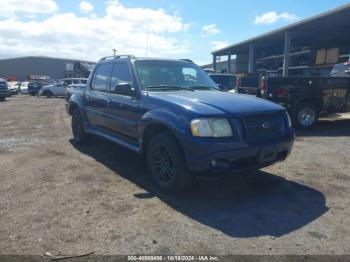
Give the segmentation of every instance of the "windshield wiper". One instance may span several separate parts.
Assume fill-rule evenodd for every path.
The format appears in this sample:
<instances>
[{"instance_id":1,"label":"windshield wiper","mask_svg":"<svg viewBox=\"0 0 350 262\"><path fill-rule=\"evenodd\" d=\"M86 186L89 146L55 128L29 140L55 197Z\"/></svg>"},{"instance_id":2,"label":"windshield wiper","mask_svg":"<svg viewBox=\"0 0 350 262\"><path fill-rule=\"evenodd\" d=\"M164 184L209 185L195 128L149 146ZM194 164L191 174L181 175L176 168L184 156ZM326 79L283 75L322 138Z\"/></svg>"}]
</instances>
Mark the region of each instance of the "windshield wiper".
<instances>
[{"instance_id":1,"label":"windshield wiper","mask_svg":"<svg viewBox=\"0 0 350 262\"><path fill-rule=\"evenodd\" d=\"M193 92L194 90L190 88L186 87L179 86L173 85L156 85L154 86L146 86L145 89L149 91L152 90L186 90L191 91Z\"/></svg>"},{"instance_id":2,"label":"windshield wiper","mask_svg":"<svg viewBox=\"0 0 350 262\"><path fill-rule=\"evenodd\" d=\"M218 88L217 88L204 85L197 85L189 87L192 89L203 90L209 90L213 89L218 90L222 90Z\"/></svg>"}]
</instances>

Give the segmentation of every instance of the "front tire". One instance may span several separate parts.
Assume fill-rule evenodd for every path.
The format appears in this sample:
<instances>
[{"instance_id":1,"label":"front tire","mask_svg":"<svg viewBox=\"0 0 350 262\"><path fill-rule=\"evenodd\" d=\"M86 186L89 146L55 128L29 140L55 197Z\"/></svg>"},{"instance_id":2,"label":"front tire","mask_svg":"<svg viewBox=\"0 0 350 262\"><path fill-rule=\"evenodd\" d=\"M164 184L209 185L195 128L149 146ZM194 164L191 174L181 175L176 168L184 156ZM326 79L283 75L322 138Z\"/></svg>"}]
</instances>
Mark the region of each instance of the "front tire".
<instances>
[{"instance_id":1,"label":"front tire","mask_svg":"<svg viewBox=\"0 0 350 262\"><path fill-rule=\"evenodd\" d=\"M43 95L47 97L48 98L52 97L53 95L53 93L49 90L45 90L43 93Z\"/></svg>"},{"instance_id":2,"label":"front tire","mask_svg":"<svg viewBox=\"0 0 350 262\"><path fill-rule=\"evenodd\" d=\"M147 148L147 164L153 181L156 186L162 190L168 192L176 192L181 191L189 187L194 182L194 176L188 172L182 150L181 150L180 146L174 137L169 133L160 133L151 138L150 142Z\"/></svg>"},{"instance_id":3,"label":"front tire","mask_svg":"<svg viewBox=\"0 0 350 262\"><path fill-rule=\"evenodd\" d=\"M297 105L293 113L293 123L296 128L302 128L304 129L313 127L317 121L318 120L319 112L318 108L314 105L310 103L302 103L298 105Z\"/></svg>"},{"instance_id":4,"label":"front tire","mask_svg":"<svg viewBox=\"0 0 350 262\"><path fill-rule=\"evenodd\" d=\"M85 144L89 139L89 135L85 132L82 115L81 114L77 108L73 113L72 115L72 119L71 123L73 136L74 141L78 144Z\"/></svg>"}]
</instances>

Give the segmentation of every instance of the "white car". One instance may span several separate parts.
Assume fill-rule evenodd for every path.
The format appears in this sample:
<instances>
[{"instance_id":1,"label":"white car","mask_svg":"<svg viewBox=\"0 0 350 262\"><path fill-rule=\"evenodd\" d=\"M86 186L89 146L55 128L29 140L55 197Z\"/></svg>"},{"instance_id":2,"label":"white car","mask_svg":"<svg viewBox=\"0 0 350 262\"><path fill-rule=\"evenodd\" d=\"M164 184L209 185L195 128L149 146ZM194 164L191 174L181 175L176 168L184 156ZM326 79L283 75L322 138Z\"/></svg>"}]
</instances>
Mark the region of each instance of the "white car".
<instances>
[{"instance_id":1,"label":"white car","mask_svg":"<svg viewBox=\"0 0 350 262\"><path fill-rule=\"evenodd\" d=\"M87 79L83 78L66 78L68 79L63 79L58 82L57 84L44 86L40 91L39 94L40 95L48 97L57 96L65 96L66 88L68 85L75 84L85 84L87 83Z\"/></svg>"},{"instance_id":2,"label":"white car","mask_svg":"<svg viewBox=\"0 0 350 262\"><path fill-rule=\"evenodd\" d=\"M8 87L10 92L10 96L13 95L17 95L19 92L19 88L20 82L15 81L11 81L9 82L8 83Z\"/></svg>"},{"instance_id":3,"label":"white car","mask_svg":"<svg viewBox=\"0 0 350 262\"><path fill-rule=\"evenodd\" d=\"M19 87L19 90L21 94L28 94L28 86L29 82L22 82Z\"/></svg>"}]
</instances>

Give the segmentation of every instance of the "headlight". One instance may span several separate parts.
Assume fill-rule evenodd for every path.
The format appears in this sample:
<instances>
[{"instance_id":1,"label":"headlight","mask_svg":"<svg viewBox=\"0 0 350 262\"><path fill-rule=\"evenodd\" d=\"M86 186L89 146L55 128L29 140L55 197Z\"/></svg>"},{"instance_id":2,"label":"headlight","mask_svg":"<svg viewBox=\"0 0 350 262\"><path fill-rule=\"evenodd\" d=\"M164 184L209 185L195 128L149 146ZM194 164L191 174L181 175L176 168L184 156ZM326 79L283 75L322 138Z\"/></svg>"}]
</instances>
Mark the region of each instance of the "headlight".
<instances>
[{"instance_id":1,"label":"headlight","mask_svg":"<svg viewBox=\"0 0 350 262\"><path fill-rule=\"evenodd\" d=\"M285 112L287 119L289 129L290 128L292 127L292 122L288 112Z\"/></svg>"},{"instance_id":2,"label":"headlight","mask_svg":"<svg viewBox=\"0 0 350 262\"><path fill-rule=\"evenodd\" d=\"M232 136L232 130L230 125L227 119L219 119L214 118L210 119L195 119L191 121L191 129L193 136L204 137L228 137Z\"/></svg>"}]
</instances>

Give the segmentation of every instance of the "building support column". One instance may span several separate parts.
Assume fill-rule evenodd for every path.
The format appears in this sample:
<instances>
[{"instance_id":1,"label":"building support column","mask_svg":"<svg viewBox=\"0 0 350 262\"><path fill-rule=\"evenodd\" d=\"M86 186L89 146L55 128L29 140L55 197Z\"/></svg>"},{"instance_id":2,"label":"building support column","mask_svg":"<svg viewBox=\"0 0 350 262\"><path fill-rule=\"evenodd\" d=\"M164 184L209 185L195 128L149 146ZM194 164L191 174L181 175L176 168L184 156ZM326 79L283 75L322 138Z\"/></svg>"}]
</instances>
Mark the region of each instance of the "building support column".
<instances>
[{"instance_id":1,"label":"building support column","mask_svg":"<svg viewBox=\"0 0 350 262\"><path fill-rule=\"evenodd\" d=\"M290 35L288 31L285 31L285 37L284 50L284 54L283 71L283 77L288 77L289 73L289 69L290 53L290 48L291 40Z\"/></svg>"},{"instance_id":2,"label":"building support column","mask_svg":"<svg viewBox=\"0 0 350 262\"><path fill-rule=\"evenodd\" d=\"M231 55L229 52L228 57L227 64L228 62L227 67L227 73L230 74L231 72Z\"/></svg>"},{"instance_id":3,"label":"building support column","mask_svg":"<svg viewBox=\"0 0 350 262\"><path fill-rule=\"evenodd\" d=\"M255 64L254 57L255 47L254 49L254 44L255 43L251 42L249 44L249 52L248 69L248 73L250 74L254 73Z\"/></svg>"},{"instance_id":4,"label":"building support column","mask_svg":"<svg viewBox=\"0 0 350 262\"><path fill-rule=\"evenodd\" d=\"M212 64L213 70L216 71L216 62L217 58L216 55L213 55L213 59Z\"/></svg>"}]
</instances>

